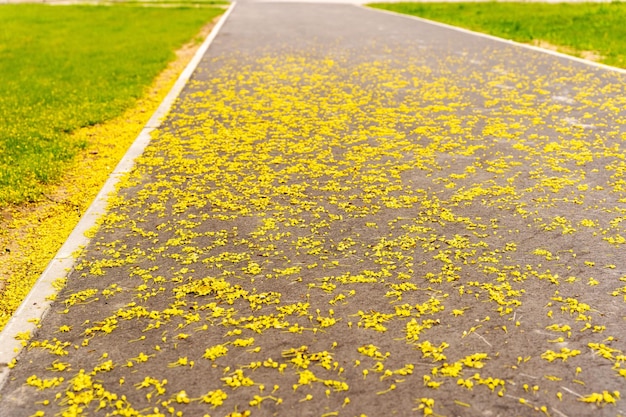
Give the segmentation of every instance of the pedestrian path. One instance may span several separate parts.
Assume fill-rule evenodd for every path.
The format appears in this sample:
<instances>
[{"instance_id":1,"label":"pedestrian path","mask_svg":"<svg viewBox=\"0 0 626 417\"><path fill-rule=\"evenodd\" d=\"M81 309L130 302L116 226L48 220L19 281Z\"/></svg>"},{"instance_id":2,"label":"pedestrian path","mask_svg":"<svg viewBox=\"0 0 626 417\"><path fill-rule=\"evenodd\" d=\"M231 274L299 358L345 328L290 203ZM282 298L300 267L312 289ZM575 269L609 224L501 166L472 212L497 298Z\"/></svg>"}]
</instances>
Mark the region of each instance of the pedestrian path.
<instances>
[{"instance_id":1,"label":"pedestrian path","mask_svg":"<svg viewBox=\"0 0 626 417\"><path fill-rule=\"evenodd\" d=\"M620 395L626 382L626 265L623 253L626 240L625 81L623 74L442 26L349 4L238 2L167 117L110 204L110 208L36 333L25 344L0 392L0 416L341 416L434 415L457 416L616 416L626 414Z\"/></svg>"}]
</instances>

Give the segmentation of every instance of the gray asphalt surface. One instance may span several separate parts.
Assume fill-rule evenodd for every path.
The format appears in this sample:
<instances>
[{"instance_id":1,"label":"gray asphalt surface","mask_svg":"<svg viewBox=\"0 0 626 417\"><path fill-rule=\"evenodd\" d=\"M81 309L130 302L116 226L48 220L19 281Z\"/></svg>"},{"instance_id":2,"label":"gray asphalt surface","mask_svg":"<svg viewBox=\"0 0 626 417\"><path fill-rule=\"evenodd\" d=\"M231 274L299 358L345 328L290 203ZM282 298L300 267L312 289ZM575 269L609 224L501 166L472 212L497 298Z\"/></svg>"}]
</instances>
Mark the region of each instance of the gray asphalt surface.
<instances>
[{"instance_id":1,"label":"gray asphalt surface","mask_svg":"<svg viewBox=\"0 0 626 417\"><path fill-rule=\"evenodd\" d=\"M37 415L220 416L444 415L451 416L614 416L626 414L619 392L625 385L626 266L623 251L626 213L625 160L626 121L624 75L475 35L351 5L300 3L242 2L237 5L170 114L127 181L37 333L28 342L0 393L0 417Z\"/></svg>"}]
</instances>

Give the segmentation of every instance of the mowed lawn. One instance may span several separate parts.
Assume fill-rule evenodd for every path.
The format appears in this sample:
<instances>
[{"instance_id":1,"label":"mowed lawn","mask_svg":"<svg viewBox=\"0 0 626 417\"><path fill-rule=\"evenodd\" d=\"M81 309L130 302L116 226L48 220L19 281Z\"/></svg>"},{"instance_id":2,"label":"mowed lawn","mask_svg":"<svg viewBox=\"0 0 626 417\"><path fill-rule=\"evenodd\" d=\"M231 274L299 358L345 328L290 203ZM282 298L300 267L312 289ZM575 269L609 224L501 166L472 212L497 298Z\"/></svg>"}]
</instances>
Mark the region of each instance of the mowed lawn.
<instances>
[{"instance_id":1,"label":"mowed lawn","mask_svg":"<svg viewBox=\"0 0 626 417\"><path fill-rule=\"evenodd\" d=\"M580 56L588 56L591 51L599 61L609 65L626 68L626 3L542 3L478 2L474 3L380 3L368 5L373 7L417 16L521 42L543 45L542 41L557 47L562 52Z\"/></svg>"},{"instance_id":2,"label":"mowed lawn","mask_svg":"<svg viewBox=\"0 0 626 417\"><path fill-rule=\"evenodd\" d=\"M55 6L24 4L0 6L0 113L0 208L42 199L46 185L58 182L67 164L86 143L70 139L70 133L81 127L97 124L119 115L139 98L154 78L175 56L174 51L197 34L201 27L224 11L215 7L147 7L124 4L113 6Z\"/></svg>"}]
</instances>

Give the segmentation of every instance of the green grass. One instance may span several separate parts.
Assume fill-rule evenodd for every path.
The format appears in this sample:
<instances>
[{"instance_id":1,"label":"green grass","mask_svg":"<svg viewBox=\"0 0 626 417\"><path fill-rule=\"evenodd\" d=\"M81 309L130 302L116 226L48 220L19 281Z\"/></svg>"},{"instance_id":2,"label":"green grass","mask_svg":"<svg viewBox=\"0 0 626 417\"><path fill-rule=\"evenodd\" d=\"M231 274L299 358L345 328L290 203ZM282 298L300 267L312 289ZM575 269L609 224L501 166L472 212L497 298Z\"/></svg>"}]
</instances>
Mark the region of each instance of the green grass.
<instances>
[{"instance_id":1,"label":"green grass","mask_svg":"<svg viewBox=\"0 0 626 417\"><path fill-rule=\"evenodd\" d=\"M119 115L139 97L154 78L174 57L174 51L197 34L201 26L224 11L217 8L167 7L67 6L27 5L0 5L0 207L41 199L45 185L59 180L65 166L86 143L72 141L69 134L78 128L98 123Z\"/></svg>"},{"instance_id":2,"label":"green grass","mask_svg":"<svg viewBox=\"0 0 626 417\"><path fill-rule=\"evenodd\" d=\"M187 4L192 5L190 4L199 5L218 5L229 4L229 2L225 0L120 0L124 2L150 4ZM119 0L111 0L114 1L121 1Z\"/></svg>"},{"instance_id":3,"label":"green grass","mask_svg":"<svg viewBox=\"0 0 626 417\"><path fill-rule=\"evenodd\" d=\"M607 64L625 68L626 64L626 3L560 3L556 4L538 3L489 3L405 3L369 4L373 7L422 17L525 43L541 40L579 52L584 51L594 51L603 56L602 62Z\"/></svg>"},{"instance_id":4,"label":"green grass","mask_svg":"<svg viewBox=\"0 0 626 417\"><path fill-rule=\"evenodd\" d=\"M103 3L107 3L119 5L152 5L156 6L160 5L164 6L173 5L184 5L189 6L200 7L216 5L226 5L230 3L225 0L102 0ZM99 1L101 0L94 0Z\"/></svg>"}]
</instances>

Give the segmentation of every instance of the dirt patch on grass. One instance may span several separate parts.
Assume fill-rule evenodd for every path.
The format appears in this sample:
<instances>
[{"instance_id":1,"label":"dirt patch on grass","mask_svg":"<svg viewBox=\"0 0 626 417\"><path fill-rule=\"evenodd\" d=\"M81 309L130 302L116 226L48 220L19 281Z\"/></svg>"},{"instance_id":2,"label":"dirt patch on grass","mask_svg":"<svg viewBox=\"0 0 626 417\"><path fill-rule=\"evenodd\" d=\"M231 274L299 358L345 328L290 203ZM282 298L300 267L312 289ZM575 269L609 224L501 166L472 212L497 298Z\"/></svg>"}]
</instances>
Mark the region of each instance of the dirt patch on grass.
<instances>
[{"instance_id":1,"label":"dirt patch on grass","mask_svg":"<svg viewBox=\"0 0 626 417\"><path fill-rule=\"evenodd\" d=\"M605 57L596 51L585 51L587 50L580 51L573 48L568 47L564 46L558 46L550 43L546 41L536 39L531 42L532 45L545 49L563 53L570 55L577 56L590 61L599 62L603 61Z\"/></svg>"},{"instance_id":2,"label":"dirt patch on grass","mask_svg":"<svg viewBox=\"0 0 626 417\"><path fill-rule=\"evenodd\" d=\"M215 24L215 20L203 27L195 38L176 51L176 57L156 79L136 105L120 116L108 122L80 129L73 134L77 139L87 140L89 146L77 156L59 183L48 188L43 201L0 209L0 331L67 238L110 174L195 53Z\"/></svg>"}]
</instances>

